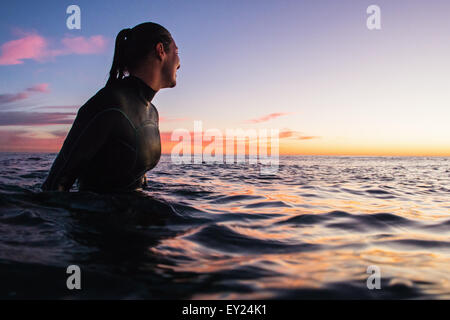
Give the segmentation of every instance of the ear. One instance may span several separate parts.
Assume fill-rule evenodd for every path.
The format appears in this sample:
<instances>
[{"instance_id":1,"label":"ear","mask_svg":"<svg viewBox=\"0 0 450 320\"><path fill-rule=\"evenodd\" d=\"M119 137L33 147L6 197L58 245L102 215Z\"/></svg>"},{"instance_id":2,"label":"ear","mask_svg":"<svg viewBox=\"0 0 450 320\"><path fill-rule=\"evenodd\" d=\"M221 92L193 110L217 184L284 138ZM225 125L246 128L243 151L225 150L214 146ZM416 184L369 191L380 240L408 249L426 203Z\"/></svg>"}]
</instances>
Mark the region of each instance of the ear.
<instances>
[{"instance_id":1,"label":"ear","mask_svg":"<svg viewBox=\"0 0 450 320\"><path fill-rule=\"evenodd\" d=\"M156 44L155 49L156 56L159 60L163 60L163 58L165 55L166 54L162 42L160 42Z\"/></svg>"}]
</instances>

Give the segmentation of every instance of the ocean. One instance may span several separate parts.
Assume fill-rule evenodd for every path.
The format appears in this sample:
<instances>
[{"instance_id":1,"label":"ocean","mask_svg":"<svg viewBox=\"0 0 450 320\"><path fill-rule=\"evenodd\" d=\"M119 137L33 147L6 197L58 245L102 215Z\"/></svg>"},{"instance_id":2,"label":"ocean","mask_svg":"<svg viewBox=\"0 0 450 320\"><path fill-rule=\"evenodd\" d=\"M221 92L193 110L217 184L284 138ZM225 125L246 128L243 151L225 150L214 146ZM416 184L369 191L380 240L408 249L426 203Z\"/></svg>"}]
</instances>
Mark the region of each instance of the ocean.
<instances>
[{"instance_id":1,"label":"ocean","mask_svg":"<svg viewBox=\"0 0 450 320\"><path fill-rule=\"evenodd\" d=\"M148 185L141 191L122 194L100 195L88 192L41 192L40 188L56 155L48 153L0 153L0 299L305 299L450 299L450 158L430 157L344 157L322 156L281 156L278 172L273 175L261 175L259 165L241 164L173 164L169 156L163 156L157 167L147 173ZM66 285L68 265L79 266L81 274L81 290L69 290ZM378 285L374 288L373 270L377 270Z\"/></svg>"}]
</instances>

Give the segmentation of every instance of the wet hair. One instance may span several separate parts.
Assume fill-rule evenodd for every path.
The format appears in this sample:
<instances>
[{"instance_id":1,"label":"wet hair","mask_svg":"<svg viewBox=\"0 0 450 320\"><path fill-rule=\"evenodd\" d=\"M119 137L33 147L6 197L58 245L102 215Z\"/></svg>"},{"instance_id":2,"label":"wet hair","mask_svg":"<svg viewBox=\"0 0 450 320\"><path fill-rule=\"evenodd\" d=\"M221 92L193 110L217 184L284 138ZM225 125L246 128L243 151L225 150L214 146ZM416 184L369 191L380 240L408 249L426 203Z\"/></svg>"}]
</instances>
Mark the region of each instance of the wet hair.
<instances>
[{"instance_id":1,"label":"wet hair","mask_svg":"<svg viewBox=\"0 0 450 320\"><path fill-rule=\"evenodd\" d=\"M173 40L171 35L167 29L160 25L152 22L146 22L138 25L131 29L129 28L124 29L119 32L116 38L115 45L114 57L107 84L108 85L117 80L123 79L126 72L136 68L148 55L155 48L156 44L161 42L165 51L169 51L170 44Z\"/></svg>"}]
</instances>

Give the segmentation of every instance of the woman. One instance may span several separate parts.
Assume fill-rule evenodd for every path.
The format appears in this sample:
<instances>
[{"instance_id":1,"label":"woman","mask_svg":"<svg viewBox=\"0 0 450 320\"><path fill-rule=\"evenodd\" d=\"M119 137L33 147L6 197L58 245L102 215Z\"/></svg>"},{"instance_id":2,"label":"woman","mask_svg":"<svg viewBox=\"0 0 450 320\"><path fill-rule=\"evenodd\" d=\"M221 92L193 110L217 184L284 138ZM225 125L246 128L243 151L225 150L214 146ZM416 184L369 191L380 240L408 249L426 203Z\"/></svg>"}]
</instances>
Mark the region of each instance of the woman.
<instances>
[{"instance_id":1,"label":"woman","mask_svg":"<svg viewBox=\"0 0 450 320\"><path fill-rule=\"evenodd\" d=\"M116 39L114 57L109 79L105 87L99 91L81 107L64 143L50 170L48 177L42 186L43 191L69 191L77 178L79 183L79 189L100 192L124 191L137 189L146 184L145 173L158 163L161 153L158 112L151 102L156 93L163 88L175 87L176 83L176 72L180 65L177 47L169 32L162 26L151 22L138 25L131 29L121 30Z\"/></svg>"}]
</instances>

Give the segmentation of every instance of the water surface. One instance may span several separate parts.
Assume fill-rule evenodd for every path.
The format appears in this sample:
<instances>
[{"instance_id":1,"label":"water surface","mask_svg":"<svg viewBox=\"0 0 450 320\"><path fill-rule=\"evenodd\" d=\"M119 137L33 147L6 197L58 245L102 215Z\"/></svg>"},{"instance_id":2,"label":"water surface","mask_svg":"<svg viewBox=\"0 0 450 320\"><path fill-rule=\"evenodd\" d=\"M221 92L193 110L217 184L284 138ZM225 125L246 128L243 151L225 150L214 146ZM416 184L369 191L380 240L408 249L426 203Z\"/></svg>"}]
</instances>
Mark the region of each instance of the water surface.
<instances>
[{"instance_id":1,"label":"water surface","mask_svg":"<svg viewBox=\"0 0 450 320\"><path fill-rule=\"evenodd\" d=\"M98 195L91 193L41 193L40 187L56 154L0 153L0 298L52 298L247 299L333 299L450 298L450 158L380 157L329 157L291 156L281 157L278 174L272 176L262 175L257 165L219 164L183 165L172 164L169 156L164 156L156 168L147 174L149 185L141 192L117 195ZM72 264L80 266L82 273L82 291L71 291L66 288L66 267ZM367 266L377 265L381 271L381 290L369 290L366 285Z\"/></svg>"}]
</instances>

